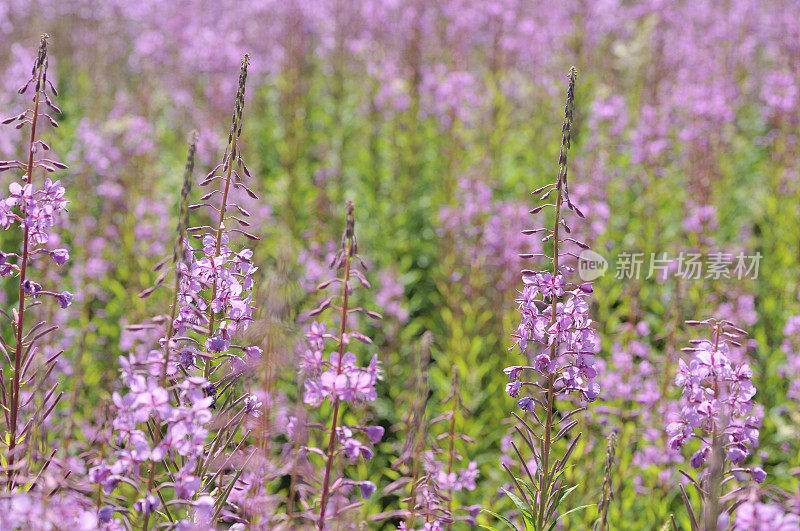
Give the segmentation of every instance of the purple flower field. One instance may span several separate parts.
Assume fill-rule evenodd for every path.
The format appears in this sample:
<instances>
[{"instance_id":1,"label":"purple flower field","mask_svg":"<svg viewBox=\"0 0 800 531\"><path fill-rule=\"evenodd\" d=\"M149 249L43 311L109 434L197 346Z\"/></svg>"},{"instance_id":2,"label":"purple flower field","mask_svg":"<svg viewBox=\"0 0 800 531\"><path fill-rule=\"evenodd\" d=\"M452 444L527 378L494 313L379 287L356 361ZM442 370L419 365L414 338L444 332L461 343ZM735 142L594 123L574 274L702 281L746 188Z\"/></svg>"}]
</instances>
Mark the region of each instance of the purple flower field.
<instances>
[{"instance_id":1,"label":"purple flower field","mask_svg":"<svg viewBox=\"0 0 800 531\"><path fill-rule=\"evenodd\" d=\"M789 0L544 2L537 0L174 0L1 0L0 5L0 354L0 530L399 530L800 531L800 161L800 4Z\"/></svg>"}]
</instances>

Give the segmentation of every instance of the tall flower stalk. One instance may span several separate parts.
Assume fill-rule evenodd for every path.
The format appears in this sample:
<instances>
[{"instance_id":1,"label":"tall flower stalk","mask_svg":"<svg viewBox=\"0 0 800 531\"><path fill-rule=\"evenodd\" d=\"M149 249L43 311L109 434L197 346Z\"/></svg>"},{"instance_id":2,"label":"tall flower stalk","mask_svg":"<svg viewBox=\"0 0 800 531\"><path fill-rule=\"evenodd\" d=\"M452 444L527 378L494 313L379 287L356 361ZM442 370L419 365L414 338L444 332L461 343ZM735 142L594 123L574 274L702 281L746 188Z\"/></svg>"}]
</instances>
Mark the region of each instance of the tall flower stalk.
<instances>
[{"instance_id":1,"label":"tall flower stalk","mask_svg":"<svg viewBox=\"0 0 800 531\"><path fill-rule=\"evenodd\" d=\"M345 281L341 283L341 312L338 342L339 346L334 381L342 375L345 341L345 336L349 311L348 300L350 293L349 282L352 260L357 250L357 245L354 232L354 206L352 202L347 205L346 227L342 247L345 252L343 259L344 272L343 277ZM340 404L339 396L333 396L333 410L326 454L326 461L321 494L319 519L317 523L318 529L323 529L325 520L330 484L331 471L335 449L336 435Z\"/></svg>"},{"instance_id":2,"label":"tall flower stalk","mask_svg":"<svg viewBox=\"0 0 800 531\"><path fill-rule=\"evenodd\" d=\"M167 377L169 372L176 372L176 368L171 363L171 352L176 346L173 340L175 330L174 323L178 307L178 297L184 261L187 257L185 252L186 244L186 232L188 225L188 203L191 193L197 141L197 132L192 132L190 136L190 145L188 151L180 197L178 221L176 231L176 240L173 248L172 261L172 270L174 274L174 281L172 302L165 335L161 340L163 347L163 359L159 384L160 388L167 388ZM154 486L157 464L156 460L151 460L147 484L145 492L151 492ZM159 429L152 431L156 443L160 442L162 431L159 425ZM150 515L147 511L144 515L143 529L148 529ZM177 391L173 390L176 405L181 403ZM156 286L160 285L161 277L156 282ZM163 502L163 495L159 492L159 496Z\"/></svg>"},{"instance_id":3,"label":"tall flower stalk","mask_svg":"<svg viewBox=\"0 0 800 531\"><path fill-rule=\"evenodd\" d=\"M229 223L236 222L241 226L248 227L248 223L235 214L228 215L229 208L236 208L243 217L250 216L247 211L230 201L231 188L243 188L253 199L258 198L241 180L240 170L249 175L240 152L238 142L242 131L246 81L249 56L244 54L226 150L222 161L200 185L205 187L215 180L220 180L220 187L204 195L201 199L205 201L216 195L220 195L219 206L203 203L219 215L216 227L204 227L208 232L203 238L204 252L209 259L208 270L211 275L208 281L211 287L210 303L206 306L207 340L205 346L209 351L220 353L229 350L231 334L237 331L240 322L244 329L252 318L251 298L239 298L237 291L251 289L251 285L240 286L236 281L228 263L230 251L227 247L229 233L238 232L253 240L258 238L237 228L228 228ZM204 377L210 378L213 366L212 360L206 359L204 365ZM241 258L249 263L253 252L247 251ZM248 270L242 274L249 275L252 271Z\"/></svg>"},{"instance_id":4,"label":"tall flower stalk","mask_svg":"<svg viewBox=\"0 0 800 531\"><path fill-rule=\"evenodd\" d=\"M449 529L455 521L465 521L475 526L475 518L482 508L478 505L458 508L464 515L455 516L453 502L455 493L474 490L479 473L476 461L470 461L467 466L455 467L464 460L456 444L457 439L469 443L475 443L473 439L457 430L456 420L460 417L465 420L471 411L463 402L459 370L457 366L453 366L449 393L442 401L443 412L429 421L428 432L433 433L435 425L444 424L444 432L431 440L422 460L425 471L422 481L417 480L413 486L416 499L411 499L409 503L412 515L418 512L425 520L424 529ZM408 525L405 521L400 529L411 529L404 526ZM444 441L441 447L438 441Z\"/></svg>"},{"instance_id":5,"label":"tall flower stalk","mask_svg":"<svg viewBox=\"0 0 800 531\"><path fill-rule=\"evenodd\" d=\"M407 515L402 525L413 526L418 502L417 498L417 487L422 471L423 452L427 434L426 409L430 388L428 379L431 353L434 337L431 331L425 331L422 336L418 346L415 350L416 354L412 367L414 372L410 387L410 396L406 396L406 401L411 402L412 406L408 412L405 421L406 437L398 459L392 466L395 470L404 468L406 474L384 490L386 494L410 484L409 497L403 500L408 506Z\"/></svg>"},{"instance_id":6,"label":"tall flower stalk","mask_svg":"<svg viewBox=\"0 0 800 531\"><path fill-rule=\"evenodd\" d=\"M231 365L244 369L236 360L230 349L242 350L249 358L260 358L261 348L232 345L233 334L245 332L251 322L254 308L252 291L254 286L253 275L258 269L252 265L253 252L247 248L235 253L228 245L231 235L238 233L253 241L260 239L238 227L248 227L250 213L233 200L231 194L234 190L241 189L252 199L258 199L256 195L243 181L243 175L250 175L241 155L238 143L241 136L245 98L245 89L249 56L245 53L242 62L226 150L221 161L199 185L204 188L218 181L220 186L204 194L200 203L189 205L188 209L208 208L217 219L215 226L202 225L188 228L187 232L201 241L202 249L188 248L192 257L191 264L182 271L178 299L180 309L174 321L175 332L181 335L188 331L200 332L206 337L203 347L207 354L202 356L202 376L208 380L223 364L214 361L231 361ZM207 202L218 196L218 205ZM213 396L218 391L213 385L209 390ZM227 378L223 383L227 384L237 378ZM194 366L194 356L189 365Z\"/></svg>"},{"instance_id":7,"label":"tall flower stalk","mask_svg":"<svg viewBox=\"0 0 800 531\"><path fill-rule=\"evenodd\" d=\"M194 130L190 135L190 145L188 149L180 200L179 216L176 231L176 239L173 250L172 260L174 275L174 281L172 302L170 306L170 312L165 336L162 341L164 348L164 360L161 377L161 385L165 384L167 376L167 370L171 360L171 352L175 346L173 339L175 332L175 321L179 307L178 300L180 286L183 272L187 258L186 251L186 235L189 219L189 201L191 193L198 137L198 133Z\"/></svg>"},{"instance_id":8,"label":"tall flower stalk","mask_svg":"<svg viewBox=\"0 0 800 531\"><path fill-rule=\"evenodd\" d=\"M0 171L15 170L25 171L20 182L12 182L9 187L10 195L0 203L0 225L4 230L16 225L22 234L22 248L20 253L0 253L0 275L18 277L18 299L16 311L1 314L12 323L14 337L10 342L0 337L3 353L13 370L8 387L2 386L2 400L8 432L5 442L7 446L7 485L10 490L14 488L19 467L14 466L21 454L19 446L21 441L40 425L53 409L63 393L55 393L55 386L46 392L29 422L20 431L20 413L23 408L32 403L32 399L22 400L23 385L38 387L32 380L45 378L53 370L60 351L45 361L42 367L37 367L32 363L38 350L37 342L57 328L42 321L26 330L26 318L31 307L40 303L38 298L45 296L54 297L62 308L69 307L73 298L71 293L49 291L30 278L30 266L40 256L49 256L58 265L63 265L70 258L67 249L50 249L45 245L50 241L49 228L55 225L59 213L66 209L65 191L59 182L46 178L39 188L33 172L38 169L50 173L58 169L66 169L66 165L50 159L36 156L50 149L48 144L37 138L37 127L43 118L55 128L58 124L47 111L43 112L44 105L55 113L61 112L50 98L58 93L47 77L48 60L47 45L48 36L43 34L29 80L18 92L22 95L33 85L33 105L18 115L2 121L4 125L15 124L16 129L30 127L27 163L16 160L0 161ZM0 382L4 383L4 376L0 369ZM8 355L13 351L13 361Z\"/></svg>"},{"instance_id":9,"label":"tall flower stalk","mask_svg":"<svg viewBox=\"0 0 800 531\"><path fill-rule=\"evenodd\" d=\"M598 505L598 517L593 526L593 531L605 531L608 526L608 511L611 502L614 498L614 490L613 486L615 459L615 453L617 441L616 435L613 431L607 438L607 448L601 492L601 499Z\"/></svg>"},{"instance_id":10,"label":"tall flower stalk","mask_svg":"<svg viewBox=\"0 0 800 531\"><path fill-rule=\"evenodd\" d=\"M537 467L532 473L525 465L533 493L519 487L523 502L530 495L529 524L537 530L547 529L556 515L556 509L570 491L563 486L562 474L580 435L575 436L560 459L554 459L553 450L554 444L568 435L578 422L572 418L585 408L574 408L556 415L556 399L575 392L580 400L594 401L599 393L599 385L593 381L597 374L594 366L594 356L600 350L599 340L592 327L588 298L593 290L589 283L576 284L566 281L566 275L574 269L565 263L567 257L575 257L568 244L584 249L589 247L569 236L562 236L561 228L569 235L570 230L564 215L565 210L572 210L581 218L583 213L571 202L569 194L567 155L571 140L576 69L570 68L557 176L555 182L532 192L543 201L555 196L555 202L543 204L531 210L532 215L552 207L554 217L551 227L522 231L526 234L544 233L543 243L552 242L552 254L523 254L523 258L545 257L551 264L550 270L536 271L522 270L524 288L518 302L522 320L514 336L515 345L526 358L527 364L508 367L504 370L511 380L506 389L509 395L516 398L524 390L533 389L536 394L519 398L517 404L520 409L531 413L535 421L533 426L517 415L523 426L518 432L533 453ZM524 379L529 374L539 374L535 381ZM511 475L518 487L520 482Z\"/></svg>"},{"instance_id":11,"label":"tall flower stalk","mask_svg":"<svg viewBox=\"0 0 800 531\"><path fill-rule=\"evenodd\" d=\"M341 423L343 403L361 403L375 400L377 393L374 386L382 376L376 354L366 367L358 366L355 354L345 351L352 338L367 344L373 343L366 335L348 328L351 316L360 312L373 319L381 319L377 313L352 304L351 298L354 281L369 289L370 285L357 264L365 271L366 265L359 255L355 227L354 202L347 200L345 226L340 248L332 260L331 267L342 274L318 285L319 291L339 285L339 297L327 297L309 315L314 318L329 309L339 313L337 329L334 334L328 333L326 323L314 322L306 334L309 347L301 360L302 370L306 374L304 400L308 406L319 407L327 398L332 406L330 426L326 433L327 445L325 449L313 449L313 453L324 455L324 469L320 485L320 501L315 526L322 531L328 518L337 516L347 505L330 510L331 498L345 500L347 490L359 487L363 498L369 498L376 488L372 482L333 477L333 464L339 454L352 461L371 459L373 452L370 446L383 438L384 428L380 426L348 426ZM328 361L322 357L328 338L336 343Z\"/></svg>"}]
</instances>

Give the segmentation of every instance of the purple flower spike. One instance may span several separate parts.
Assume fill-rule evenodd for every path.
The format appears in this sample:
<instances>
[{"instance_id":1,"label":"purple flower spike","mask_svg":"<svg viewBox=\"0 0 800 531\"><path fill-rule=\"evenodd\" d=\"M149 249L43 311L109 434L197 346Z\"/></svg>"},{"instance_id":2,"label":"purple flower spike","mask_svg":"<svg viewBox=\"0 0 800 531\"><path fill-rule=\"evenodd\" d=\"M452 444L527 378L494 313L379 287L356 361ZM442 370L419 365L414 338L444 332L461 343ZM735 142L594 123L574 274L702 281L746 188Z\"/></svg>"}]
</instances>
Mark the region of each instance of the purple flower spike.
<instances>
[{"instance_id":1,"label":"purple flower spike","mask_svg":"<svg viewBox=\"0 0 800 531\"><path fill-rule=\"evenodd\" d=\"M59 354L51 356L48 351L56 342L48 336L59 327L35 319L29 310L30 306L40 303L39 298L42 294L52 295L63 309L69 306L73 296L65 291L59 295L43 286L32 277L42 272L38 262L42 256L50 256L60 266L69 258L66 249L51 250L44 246L53 239L52 228L63 219L62 212L66 210L65 191L58 180L54 181L42 174L68 168L63 163L41 157L50 147L38 137L46 124L57 127L57 123L50 113L61 113L52 100L58 94L48 78L48 36L43 33L29 79L18 93L23 94L29 87L33 88L32 105L14 116L2 120L1 124L20 129L27 128L25 145L18 151L26 153L22 160L0 160L0 173L18 169L19 175L9 178L8 195L0 198L0 230L13 230L17 233L14 239L22 243L15 252L0 252L0 277L16 277L14 292L19 292L19 301L12 310L1 314L10 321L4 329L12 332L1 340L6 360L13 360L10 367L5 365L3 379L10 375L7 383L3 382L0 398L5 420L3 465L7 470L5 486L14 504L30 504L31 509L42 501L29 493L32 484L17 483L18 477L31 477L35 470L44 470L51 461L43 462L30 451L31 438L27 435L41 428L61 397L59 393L45 395L43 403L31 404L32 393L43 386L50 387L54 382L47 380L59 361ZM71 498L60 495L55 498L54 507ZM49 522L36 522L36 526L51 527ZM10 528L29 528L28 524L18 526L11 523ZM28 371L29 366L39 367L43 370ZM46 355L43 359L34 361L43 351ZM23 461L15 461L20 456L27 456ZM3 151L14 152L9 145ZM20 364L23 358L27 358L24 366ZM76 510L75 514L85 514Z\"/></svg>"},{"instance_id":2,"label":"purple flower spike","mask_svg":"<svg viewBox=\"0 0 800 531\"><path fill-rule=\"evenodd\" d=\"M544 257L546 267L537 271L526 269L522 271L523 289L516 301L521 320L512 336L513 344L532 366L528 367L511 366L504 370L512 382L506 385L506 394L516 398L524 385L534 388L539 396L527 396L517 400L517 408L533 414L543 431L530 434L542 441L542 452L533 458L537 477L529 479L539 486L538 502L534 500L531 509L538 527L549 527L555 511L548 505L555 479L566 464L566 458L562 461L550 456L555 438L574 437L569 430L578 420L573 420L561 428L556 427L559 416L570 417L576 412L574 405L570 405L570 411L558 412L560 403L569 394L581 402L591 402L599 398L600 386L595 380L598 372L594 365L594 357L600 350L600 343L590 316L590 296L594 290L589 282L577 284L568 277L575 269L566 262L589 246L571 237L565 214L570 210L582 218L583 214L570 200L568 181L568 152L571 144L576 70L571 68L568 76L569 80L562 131L561 146L555 181L532 192L543 203L529 211L533 214L545 211L553 214L543 227L523 231L523 234L538 234L543 244L542 253L520 254L521 258ZM531 369L524 374L531 379L522 381L522 368ZM539 405L544 411L536 411Z\"/></svg>"},{"instance_id":3,"label":"purple flower spike","mask_svg":"<svg viewBox=\"0 0 800 531\"><path fill-rule=\"evenodd\" d=\"M711 325L713 333L712 341L704 340L695 341L696 346L691 349L694 354L688 364L681 359L675 383L682 388L682 397L680 417L669 419L666 425L667 432L671 437L671 446L678 448L694 437L708 438L717 435L724 438L727 459L734 464L741 463L750 453L749 448L757 445L760 420L751 414L754 408L753 397L756 391L751 380L753 374L746 362L736 365L730 361L731 344L727 338L741 335L737 329L725 321L713 321ZM702 464L699 458L692 461Z\"/></svg>"},{"instance_id":4,"label":"purple flower spike","mask_svg":"<svg viewBox=\"0 0 800 531\"><path fill-rule=\"evenodd\" d=\"M711 340L699 339L690 342L692 346L682 350L693 353L688 363L679 359L679 370L674 382L682 391L680 410L667 419L666 430L670 438L669 445L672 450L677 450L693 439L700 439L700 449L693 454L689 462L693 468L704 469L704 488L708 490L703 499L703 517L705 521L722 521L727 529L729 520L726 506L733 498L724 494L725 477L731 475L739 481L747 481L748 472L753 481L760 483L766 479L766 472L760 466L749 469L739 468L758 444L761 413L755 411L753 399L756 390L752 382L753 373L747 363L732 362L732 353L746 340L746 333L726 320L707 319L703 321L688 321L689 325L709 327L711 331ZM744 505L737 510L736 522L742 522L750 507ZM684 496L684 503L692 510L688 500ZM744 529L735 525L733 529Z\"/></svg>"},{"instance_id":5,"label":"purple flower spike","mask_svg":"<svg viewBox=\"0 0 800 531\"><path fill-rule=\"evenodd\" d=\"M339 292L337 296L325 293L321 302L308 315L316 319L331 311L337 312L336 336L328 334L328 325L322 320L312 322L305 330L306 345L299 355L298 371L305 377L303 403L315 409L328 400L333 407L333 418L324 424L330 427L326 438L331 442L326 449L317 451L324 456L324 469L322 473L320 505L315 527L320 530L326 528L326 522L332 516L328 510L328 502L343 496L337 492L337 484L359 485L364 498L370 497L377 487L369 481L357 482L333 477L335 458L342 454L352 463L361 459L370 460L373 456L372 444L378 443L384 435L383 426L340 426L341 416L346 404L360 404L377 399L376 385L382 374L377 355L373 355L367 365L359 364L356 354L345 349L352 345L349 338L358 338L360 343L369 345L372 341L366 336L349 328L355 323L349 316L358 312L374 319L381 317L375 312L350 306L350 297L355 286L370 287L362 270L367 268L359 255L355 231L354 202L348 201L346 206L345 227L339 250L332 257L330 264L337 273L332 279L318 283L317 290L321 292L330 288ZM334 344L332 351L327 355L328 339Z\"/></svg>"}]
</instances>

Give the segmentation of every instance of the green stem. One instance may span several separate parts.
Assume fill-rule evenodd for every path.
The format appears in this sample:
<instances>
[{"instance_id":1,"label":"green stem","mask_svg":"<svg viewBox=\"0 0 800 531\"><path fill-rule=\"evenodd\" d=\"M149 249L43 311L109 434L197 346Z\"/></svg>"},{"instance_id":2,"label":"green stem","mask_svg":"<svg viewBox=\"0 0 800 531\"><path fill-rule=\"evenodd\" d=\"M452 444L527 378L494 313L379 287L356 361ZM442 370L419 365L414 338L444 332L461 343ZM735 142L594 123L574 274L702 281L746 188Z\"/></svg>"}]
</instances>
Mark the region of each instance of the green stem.
<instances>
[{"instance_id":1,"label":"green stem","mask_svg":"<svg viewBox=\"0 0 800 531\"><path fill-rule=\"evenodd\" d=\"M720 513L721 484L724 470L724 459L722 439L718 425L714 421L712 431L712 439L710 471L708 479L708 492L706 501L704 505L703 526L705 531L713 531L717 529L717 523ZM715 364L713 353L717 353L723 325L718 323L715 328L714 335L714 348L712 356L712 364ZM714 381L713 386L714 396L719 397L719 387L716 373L712 367Z\"/></svg>"},{"instance_id":2,"label":"green stem","mask_svg":"<svg viewBox=\"0 0 800 531\"><path fill-rule=\"evenodd\" d=\"M459 403L458 389L453 389L453 406L451 412L451 416L449 430L449 450L448 477L453 472L455 453L454 443L455 441L455 421ZM452 501L453 491L452 487L448 487L448 498L447 503L448 507L448 511L452 511ZM451 524L448 524L448 529L452 528ZM456 367L453 369L457 371Z\"/></svg>"}]
</instances>

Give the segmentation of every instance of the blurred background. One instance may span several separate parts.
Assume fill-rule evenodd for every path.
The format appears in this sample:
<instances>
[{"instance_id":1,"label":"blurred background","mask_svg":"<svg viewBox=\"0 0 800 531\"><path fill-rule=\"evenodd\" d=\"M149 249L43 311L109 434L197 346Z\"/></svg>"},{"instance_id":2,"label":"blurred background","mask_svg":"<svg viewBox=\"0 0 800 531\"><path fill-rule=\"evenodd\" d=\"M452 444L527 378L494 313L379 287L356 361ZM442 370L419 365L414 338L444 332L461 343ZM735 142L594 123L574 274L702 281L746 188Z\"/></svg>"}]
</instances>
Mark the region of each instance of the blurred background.
<instances>
[{"instance_id":1,"label":"blurred background","mask_svg":"<svg viewBox=\"0 0 800 531\"><path fill-rule=\"evenodd\" d=\"M584 434L570 478L580 483L573 504L598 502L608 433L617 432L619 466L609 518L629 529L655 529L672 513L684 519L677 483L684 458L668 450L662 423L678 395L672 383L681 349L691 337L682 321L710 317L728 318L751 334L747 347L764 416L760 450L751 460L767 469L770 484L797 493L800 354L798 284L800 182L797 157L800 84L800 4L792 0L546 2L535 0L310 0L1 0L0 5L0 107L3 117L19 111L22 99L16 92L28 77L41 32L50 34L51 77L60 91L61 126L47 137L57 157L71 167L62 177L71 205L63 240L73 256L61 284L76 294L69 312L55 313L72 402L68 414L87 431L112 389L120 356L141 343L125 326L164 312L170 298L159 290L147 300L133 295L153 284L152 266L171 250L188 135L199 130L197 180L217 165L225 145L241 56L252 57L241 146L260 200L240 199L253 216L255 262L259 266L257 323L247 332L279 359L278 385L290 403L297 396L292 359L304 314L316 304L315 285L328 277L327 263L343 230L345 199L356 201L356 232L374 289L359 296L385 318L368 330L386 373L370 415L388 431L372 462L358 466L380 489L362 510L366 516L398 508L400 494L380 494L401 473L389 467L399 454L419 368L429 348L422 335L431 331L428 415L435 418L451 388L452 367L460 368L462 401L471 409L456 428L475 441L460 441L458 451L481 469L476 490L459 492L458 504L509 508L497 489L506 482L500 460L516 467L508 437L514 401L505 394L503 368L519 361L510 351L521 268L536 266L517 257L540 247L537 238L519 233L544 221L528 214L537 199L528 193L555 178L568 68L579 69L570 165L571 196L587 218L570 222L575 234L610 262L608 271L596 280L594 318L603 341L601 395L581 424ZM761 256L757 275L684 278L673 260L662 274L646 278L651 253L683 253ZM25 145L20 133L0 129L0 160L17 157ZM645 253L641 276L617 274L626 254ZM597 516L594 507L572 517L564 528L582 529ZM16 244L3 233L3 249Z\"/></svg>"}]
</instances>

